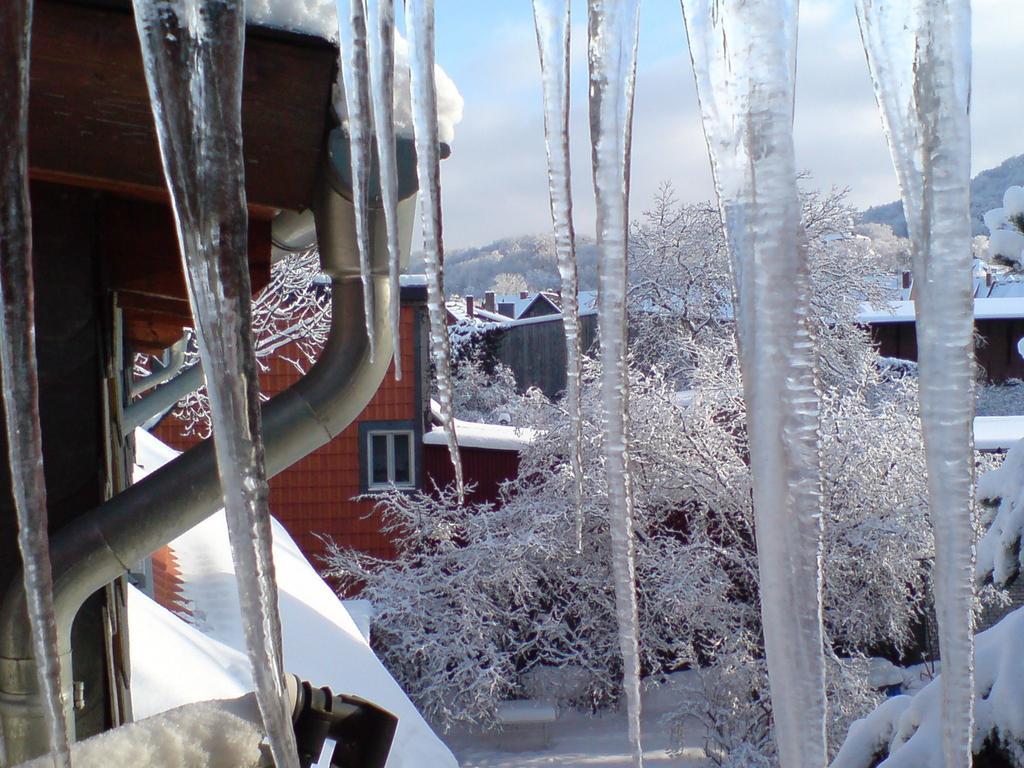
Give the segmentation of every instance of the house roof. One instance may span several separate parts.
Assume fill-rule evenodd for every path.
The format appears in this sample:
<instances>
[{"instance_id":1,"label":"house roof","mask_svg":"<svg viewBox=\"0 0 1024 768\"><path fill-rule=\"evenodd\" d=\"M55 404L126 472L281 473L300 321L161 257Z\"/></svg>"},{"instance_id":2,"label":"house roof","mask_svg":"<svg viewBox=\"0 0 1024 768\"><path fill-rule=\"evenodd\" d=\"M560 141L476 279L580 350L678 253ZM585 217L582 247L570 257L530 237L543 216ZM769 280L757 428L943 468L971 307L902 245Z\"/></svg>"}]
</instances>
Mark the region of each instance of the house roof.
<instances>
[{"instance_id":1,"label":"house roof","mask_svg":"<svg viewBox=\"0 0 1024 768\"><path fill-rule=\"evenodd\" d=\"M179 618L136 595L130 596L130 615L133 696L138 717L149 715L192 701L235 695L236 685L244 692L252 689L234 570L230 553L225 515L221 510L169 544L176 557L180 573L182 598L188 604L190 628ZM282 625L285 668L316 685L329 685L335 693L354 694L382 707L400 718L388 768L411 768L422 765L456 768L455 760L372 651L342 603L304 557L284 527L272 519L274 559ZM136 481L179 454L144 431L136 430ZM154 634L152 620L157 617L161 631ZM138 642L140 636L152 641Z\"/></svg>"}]
</instances>

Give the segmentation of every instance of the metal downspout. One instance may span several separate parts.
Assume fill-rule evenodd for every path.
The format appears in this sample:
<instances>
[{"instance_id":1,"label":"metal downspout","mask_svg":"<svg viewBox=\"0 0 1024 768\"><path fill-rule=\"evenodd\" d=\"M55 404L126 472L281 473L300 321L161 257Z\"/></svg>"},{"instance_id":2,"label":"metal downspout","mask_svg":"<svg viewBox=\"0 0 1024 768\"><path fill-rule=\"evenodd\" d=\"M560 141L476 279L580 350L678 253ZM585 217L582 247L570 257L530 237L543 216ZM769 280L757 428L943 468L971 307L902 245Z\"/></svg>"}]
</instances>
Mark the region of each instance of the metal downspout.
<instances>
[{"instance_id":1,"label":"metal downspout","mask_svg":"<svg viewBox=\"0 0 1024 768\"><path fill-rule=\"evenodd\" d=\"M332 281L332 323L329 339L314 367L299 381L264 405L262 416L268 478L277 474L336 437L357 418L379 387L390 366L393 344L387 312L390 303L384 211L371 209L373 277L377 311L374 321L377 347L375 360L371 361L364 319L353 204L336 190L346 186L331 172L319 186L314 207L322 268ZM50 544L58 634L70 728L73 736L71 630L74 618L87 597L127 571L148 555L216 512L223 504L212 441L205 441L54 534ZM47 744L22 586L17 579L0 604L0 715L9 766L45 753ZM399 207L400 238L406 258L412 233L415 181ZM399 167L405 181L412 169Z\"/></svg>"}]
</instances>

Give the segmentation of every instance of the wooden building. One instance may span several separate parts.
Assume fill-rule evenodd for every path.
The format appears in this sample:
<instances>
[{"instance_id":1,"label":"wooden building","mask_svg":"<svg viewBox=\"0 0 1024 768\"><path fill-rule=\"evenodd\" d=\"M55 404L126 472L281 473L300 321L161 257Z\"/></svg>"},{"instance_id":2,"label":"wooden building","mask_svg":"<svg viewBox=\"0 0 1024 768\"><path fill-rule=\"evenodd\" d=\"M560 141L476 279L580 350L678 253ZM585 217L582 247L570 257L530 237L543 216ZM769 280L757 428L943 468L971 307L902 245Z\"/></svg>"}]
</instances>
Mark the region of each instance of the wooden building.
<instances>
[{"instance_id":1,"label":"wooden building","mask_svg":"<svg viewBox=\"0 0 1024 768\"><path fill-rule=\"evenodd\" d=\"M35 0L32 24L28 140L37 354L40 385L40 408L51 540L59 541L63 531L130 485L131 441L123 435L119 418L128 398L132 351L160 351L180 338L182 326L192 323L130 0ZM266 283L271 254L271 221L278 211L308 209L323 164L327 134L338 124L332 110L332 90L337 78L337 51L330 41L250 26L246 44L242 115L249 222L249 268L254 288ZM81 683L87 695L74 713L77 738L84 738L131 719L123 581L118 579L94 593L77 613L71 632L73 667L67 677ZM0 594L7 594L21 567L9 475L0 476ZM24 744L7 744L16 756Z\"/></svg>"},{"instance_id":2,"label":"wooden building","mask_svg":"<svg viewBox=\"0 0 1024 768\"><path fill-rule=\"evenodd\" d=\"M981 276L974 279L974 302L976 339L975 352L976 362L990 384L1002 384L1011 379L1024 379L1024 358L1021 351L1021 343L1024 339L1024 282L1013 277ZM908 274L903 280L898 296L890 306L863 312L860 319L870 330L882 356L917 361L917 341L911 281Z\"/></svg>"}]
</instances>

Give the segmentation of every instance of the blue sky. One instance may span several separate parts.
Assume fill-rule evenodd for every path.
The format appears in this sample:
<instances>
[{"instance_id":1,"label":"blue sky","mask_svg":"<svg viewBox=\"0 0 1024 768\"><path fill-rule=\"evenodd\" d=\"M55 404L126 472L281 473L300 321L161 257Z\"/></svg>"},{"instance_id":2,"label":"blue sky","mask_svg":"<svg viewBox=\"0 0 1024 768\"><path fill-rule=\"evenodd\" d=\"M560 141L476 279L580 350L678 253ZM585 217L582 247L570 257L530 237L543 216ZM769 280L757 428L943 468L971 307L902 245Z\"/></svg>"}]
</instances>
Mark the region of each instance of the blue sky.
<instances>
[{"instance_id":1,"label":"blue sky","mask_svg":"<svg viewBox=\"0 0 1024 768\"><path fill-rule=\"evenodd\" d=\"M455 81L465 100L465 116L456 130L453 156L442 165L446 246L452 248L481 244L503 237L549 230L538 61L530 0L436 0L437 59ZM803 0L801 10L795 137L798 166L811 172L818 187L848 186L853 204L864 206L896 198L897 190L870 85L851 0ZM671 180L681 201L709 200L713 192L678 0L642 0L634 131L631 215L636 218L645 210L660 182ZM1013 0L975 0L973 117L975 173L1024 150L1024 97L1020 88L1019 55L1024 19L1024 4ZM577 230L586 235L594 232L586 94L585 1L573 0L573 102L571 115Z\"/></svg>"}]
</instances>

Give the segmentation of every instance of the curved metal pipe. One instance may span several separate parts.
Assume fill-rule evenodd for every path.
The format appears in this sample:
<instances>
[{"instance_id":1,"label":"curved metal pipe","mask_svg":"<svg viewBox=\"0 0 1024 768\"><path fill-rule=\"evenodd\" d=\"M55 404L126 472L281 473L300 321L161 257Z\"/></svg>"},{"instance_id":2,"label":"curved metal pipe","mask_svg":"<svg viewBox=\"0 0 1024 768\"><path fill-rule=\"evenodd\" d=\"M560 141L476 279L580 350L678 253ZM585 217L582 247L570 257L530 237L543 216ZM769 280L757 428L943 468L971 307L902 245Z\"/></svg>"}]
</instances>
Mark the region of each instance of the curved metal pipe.
<instances>
[{"instance_id":1,"label":"curved metal pipe","mask_svg":"<svg viewBox=\"0 0 1024 768\"><path fill-rule=\"evenodd\" d=\"M267 403L262 410L267 476L274 476L333 439L358 417L379 387L389 367L394 346L386 309L390 301L383 211L371 211L373 236L373 281L377 311L373 321L376 338L376 357L371 361L364 317L353 205L334 188L340 185L335 178L321 182L314 206L322 267L332 280L332 323L329 338L317 362L303 378ZM50 545L58 635L68 703L71 699L71 625L82 604L92 593L123 574L148 555L217 511L223 503L212 441L207 440L187 452L54 534ZM0 713L9 766L46 752L46 739L21 579L9 588L0 607ZM414 199L410 196L398 205L403 254L407 256L411 239Z\"/></svg>"}]
</instances>

